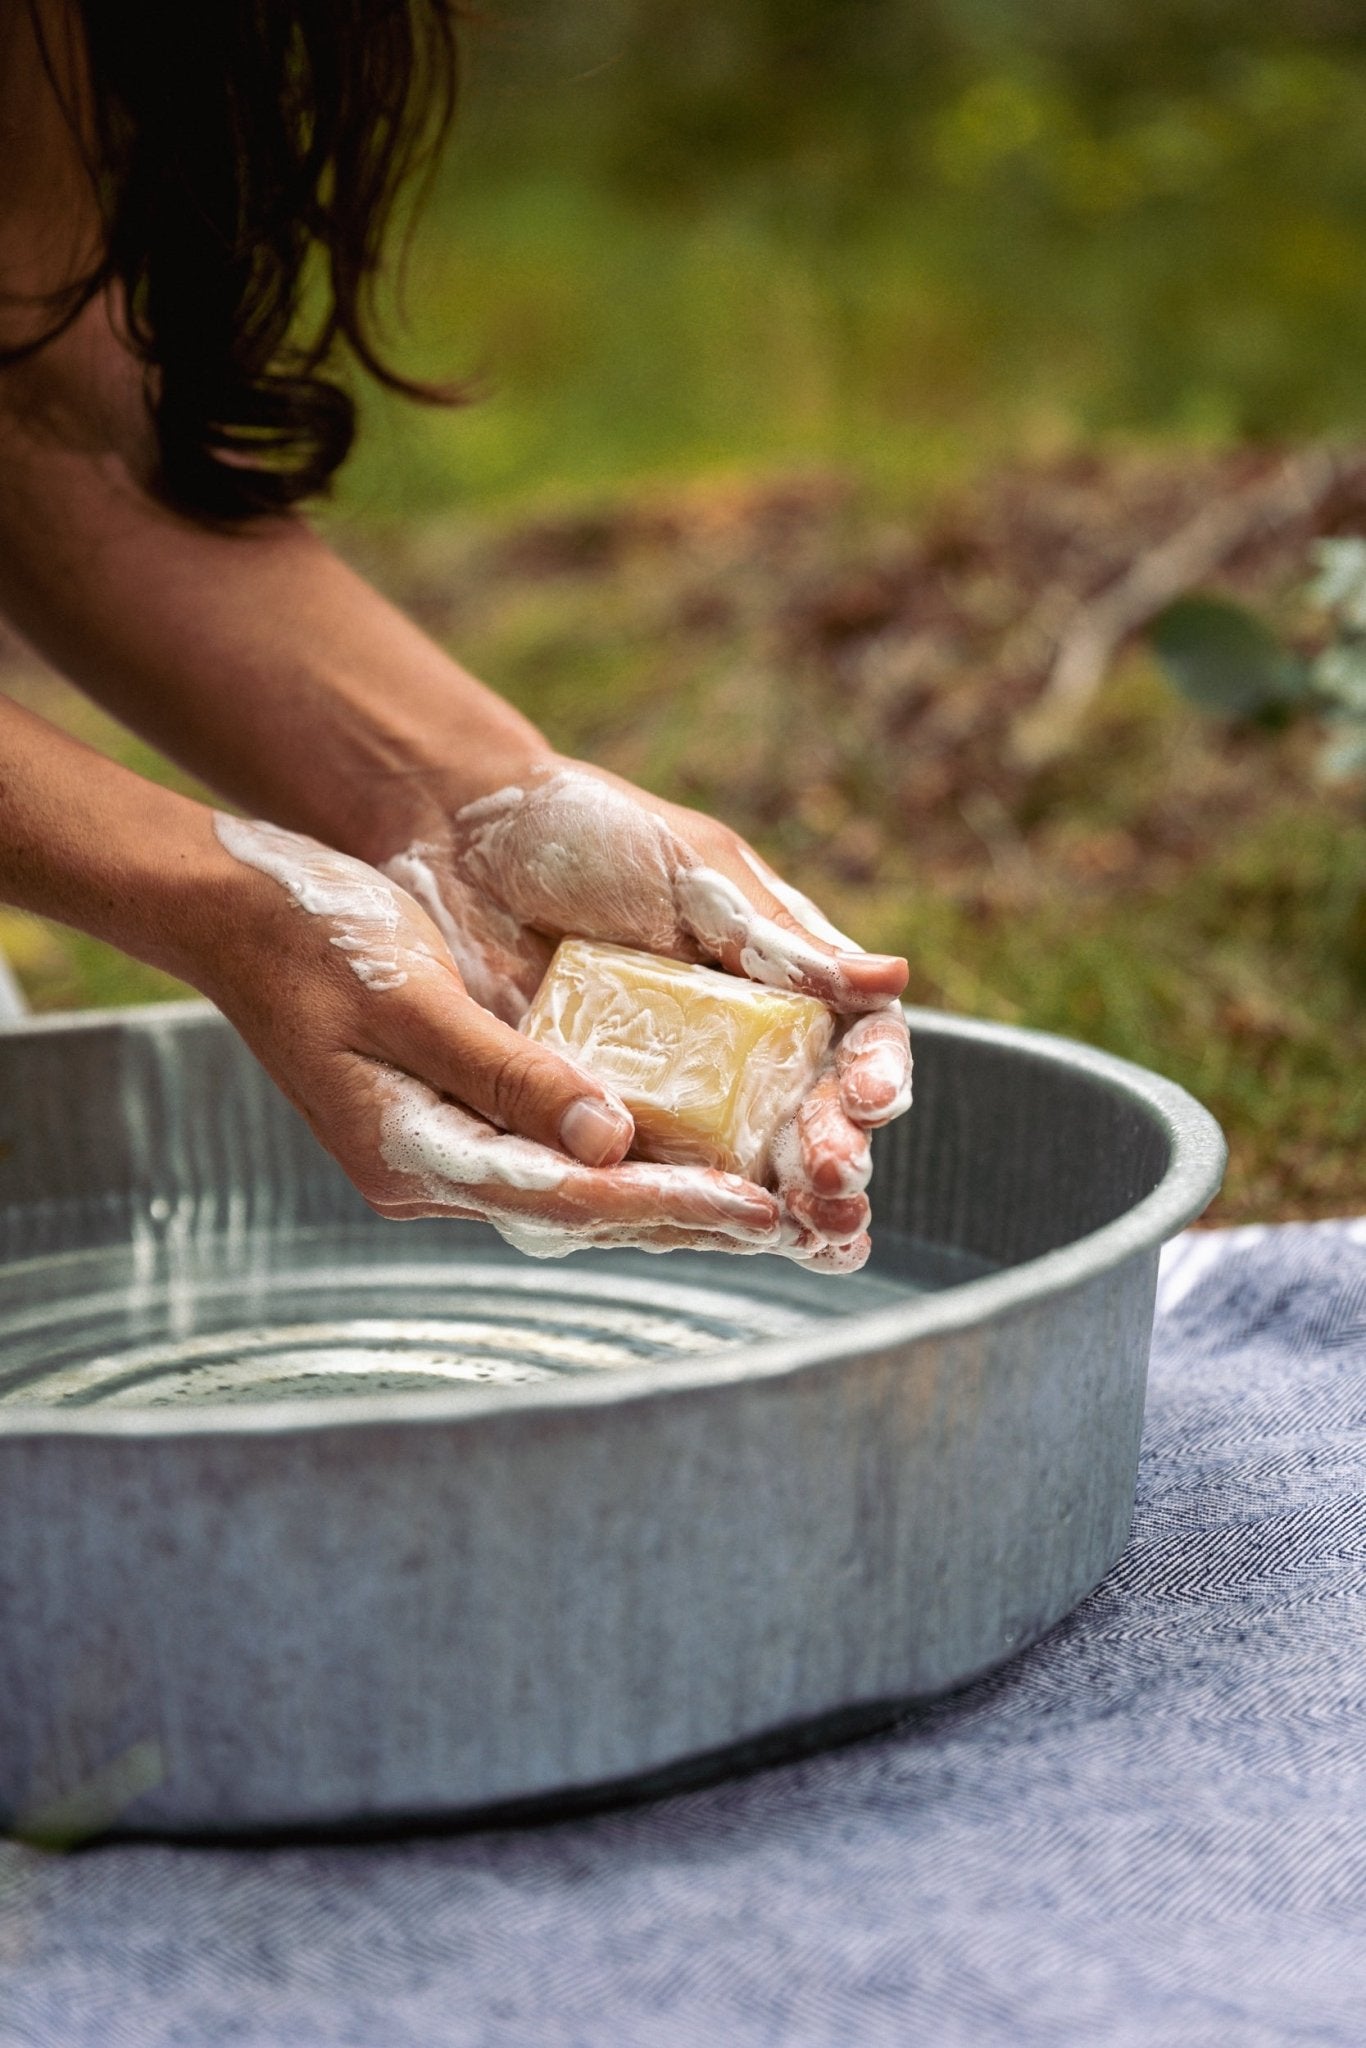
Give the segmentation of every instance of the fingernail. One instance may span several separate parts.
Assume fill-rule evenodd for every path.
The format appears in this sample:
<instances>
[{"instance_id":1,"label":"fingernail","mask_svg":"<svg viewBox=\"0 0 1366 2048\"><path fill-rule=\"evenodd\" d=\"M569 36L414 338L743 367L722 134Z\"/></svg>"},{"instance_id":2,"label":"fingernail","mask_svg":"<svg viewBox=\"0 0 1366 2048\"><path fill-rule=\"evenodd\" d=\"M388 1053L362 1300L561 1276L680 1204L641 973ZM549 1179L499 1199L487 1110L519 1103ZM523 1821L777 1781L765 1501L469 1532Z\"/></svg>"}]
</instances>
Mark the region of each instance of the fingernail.
<instances>
[{"instance_id":1,"label":"fingernail","mask_svg":"<svg viewBox=\"0 0 1366 2048\"><path fill-rule=\"evenodd\" d=\"M732 1225L766 1238L772 1236L776 1241L780 1228L780 1216L775 1203L734 1198L726 1206L729 1219Z\"/></svg>"},{"instance_id":2,"label":"fingernail","mask_svg":"<svg viewBox=\"0 0 1366 2048\"><path fill-rule=\"evenodd\" d=\"M878 1048L861 1056L849 1069L842 1092L850 1105L875 1113L894 1100L906 1089L905 1063Z\"/></svg>"},{"instance_id":3,"label":"fingernail","mask_svg":"<svg viewBox=\"0 0 1366 2048\"><path fill-rule=\"evenodd\" d=\"M736 1241L760 1250L775 1249L781 1245L781 1230L778 1222L771 1220L764 1225L735 1221L730 1221L722 1226L726 1234Z\"/></svg>"},{"instance_id":4,"label":"fingernail","mask_svg":"<svg viewBox=\"0 0 1366 2048\"><path fill-rule=\"evenodd\" d=\"M841 965L857 979L888 978L895 972L903 984L909 975L909 967L904 957L862 953L854 953L841 956Z\"/></svg>"},{"instance_id":5,"label":"fingernail","mask_svg":"<svg viewBox=\"0 0 1366 2048\"><path fill-rule=\"evenodd\" d=\"M562 1116L559 1131L561 1145L572 1157L587 1165L597 1167L619 1162L624 1156L634 1135L634 1124L624 1108L610 1100L584 1097L572 1102Z\"/></svg>"}]
</instances>

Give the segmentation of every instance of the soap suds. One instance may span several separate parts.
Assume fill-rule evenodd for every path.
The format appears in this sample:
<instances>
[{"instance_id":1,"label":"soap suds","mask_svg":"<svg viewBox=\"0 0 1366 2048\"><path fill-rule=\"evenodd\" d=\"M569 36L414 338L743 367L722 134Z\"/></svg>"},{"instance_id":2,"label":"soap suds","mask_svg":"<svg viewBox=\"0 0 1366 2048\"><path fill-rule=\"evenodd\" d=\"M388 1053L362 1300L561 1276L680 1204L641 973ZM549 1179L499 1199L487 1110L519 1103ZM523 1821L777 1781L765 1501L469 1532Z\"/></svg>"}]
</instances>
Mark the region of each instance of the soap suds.
<instances>
[{"instance_id":1,"label":"soap suds","mask_svg":"<svg viewBox=\"0 0 1366 2048\"><path fill-rule=\"evenodd\" d=\"M384 1087L380 1145L382 1159L391 1170L413 1180L424 1196L436 1201L451 1195L467 1196L470 1190L512 1189L547 1193L562 1188L570 1165L568 1159L528 1139L498 1132L471 1114L443 1100L419 1082L395 1073Z\"/></svg>"},{"instance_id":2,"label":"soap suds","mask_svg":"<svg viewBox=\"0 0 1366 2048\"><path fill-rule=\"evenodd\" d=\"M404 932L404 900L392 883L364 863L326 847L303 835L263 822L214 813L214 829L220 844L236 859L263 872L284 888L300 909L330 924L329 942L343 954L354 974L370 989L384 991L401 988L416 965L433 960L431 949L419 938Z\"/></svg>"},{"instance_id":3,"label":"soap suds","mask_svg":"<svg viewBox=\"0 0 1366 2048\"><path fill-rule=\"evenodd\" d=\"M672 878L679 844L662 820L611 783L576 769L562 769L531 787L511 786L463 808L453 820L452 865L524 924L543 931L628 944L656 953L675 953L680 937L673 901Z\"/></svg>"},{"instance_id":4,"label":"soap suds","mask_svg":"<svg viewBox=\"0 0 1366 2048\"><path fill-rule=\"evenodd\" d=\"M862 954L865 950L836 927L810 898L787 882L749 848L742 844L740 848L741 857L765 888L813 935L840 951L852 954Z\"/></svg>"},{"instance_id":5,"label":"soap suds","mask_svg":"<svg viewBox=\"0 0 1366 2048\"><path fill-rule=\"evenodd\" d=\"M477 897L453 877L443 886L440 871L446 864L440 847L418 843L382 863L380 871L414 898L432 919L448 945L470 996L486 1009L514 1027L519 1024L546 968L552 951L549 942L527 928L492 899Z\"/></svg>"},{"instance_id":6,"label":"soap suds","mask_svg":"<svg viewBox=\"0 0 1366 2048\"><path fill-rule=\"evenodd\" d=\"M700 865L680 868L674 878L674 895L681 923L706 951L718 958L733 950L745 975L757 982L791 991L823 996L831 993L838 980L838 967L817 947L757 912L737 884L716 870Z\"/></svg>"},{"instance_id":7,"label":"soap suds","mask_svg":"<svg viewBox=\"0 0 1366 2048\"><path fill-rule=\"evenodd\" d=\"M585 1168L547 1147L497 1131L398 1070L386 1070L378 1078L381 1158L405 1189L394 1209L417 1207L489 1222L513 1247L537 1258L561 1257L585 1248L664 1248L696 1242L707 1248L753 1253L776 1247L779 1231L755 1190L739 1179L695 1168L630 1163L610 1169Z\"/></svg>"}]
</instances>

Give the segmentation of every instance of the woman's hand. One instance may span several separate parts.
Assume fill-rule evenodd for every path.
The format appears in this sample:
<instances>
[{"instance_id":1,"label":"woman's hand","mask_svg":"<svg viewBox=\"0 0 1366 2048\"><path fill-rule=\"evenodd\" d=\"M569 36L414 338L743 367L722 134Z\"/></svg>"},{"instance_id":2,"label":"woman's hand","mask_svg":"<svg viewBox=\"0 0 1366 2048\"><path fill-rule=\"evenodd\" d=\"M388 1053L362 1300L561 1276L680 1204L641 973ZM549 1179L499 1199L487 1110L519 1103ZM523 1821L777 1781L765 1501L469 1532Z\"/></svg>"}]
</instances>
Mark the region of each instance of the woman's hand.
<instances>
[{"instance_id":1,"label":"woman's hand","mask_svg":"<svg viewBox=\"0 0 1366 2048\"><path fill-rule=\"evenodd\" d=\"M548 1049L535 1045L472 998L437 928L412 898L376 870L298 834L236 818L218 817L217 837L234 862L201 950L199 983L216 1001L374 1209L387 1217L454 1216L488 1221L519 1250L551 1257L589 1245L755 1252L775 1248L781 1234L775 1197L738 1177L698 1169L622 1162L633 1135L630 1117L609 1090Z\"/></svg>"},{"instance_id":2,"label":"woman's hand","mask_svg":"<svg viewBox=\"0 0 1366 2048\"><path fill-rule=\"evenodd\" d=\"M458 809L441 839L412 846L386 860L383 870L421 902L442 931L471 996L510 1026L520 1022L562 934L614 942L681 959L709 961L758 981L816 996L847 1017L829 1065L775 1148L776 1177L787 1221L784 1249L804 1262L851 1271L867 1258L869 1132L904 1111L910 1100L910 1047L897 999L907 975L905 961L863 953L833 928L810 902L783 883L736 834L712 819L653 798L601 770L554 758L536 763L518 782Z\"/></svg>"}]
</instances>

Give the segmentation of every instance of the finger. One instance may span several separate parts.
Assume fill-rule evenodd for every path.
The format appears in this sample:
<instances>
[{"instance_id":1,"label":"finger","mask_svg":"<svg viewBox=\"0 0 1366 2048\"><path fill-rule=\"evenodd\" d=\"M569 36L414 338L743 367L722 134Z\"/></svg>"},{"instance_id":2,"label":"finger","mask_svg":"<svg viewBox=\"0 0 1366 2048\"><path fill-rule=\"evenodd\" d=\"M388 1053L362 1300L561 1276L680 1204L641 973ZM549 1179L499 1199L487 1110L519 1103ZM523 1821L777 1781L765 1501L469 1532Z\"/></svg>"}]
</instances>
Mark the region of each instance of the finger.
<instances>
[{"instance_id":1,"label":"finger","mask_svg":"<svg viewBox=\"0 0 1366 2048\"><path fill-rule=\"evenodd\" d=\"M783 1194L799 1186L820 1197L838 1198L861 1193L871 1177L872 1161L867 1133L849 1119L842 1104L838 1074L832 1067L814 1083L793 1120L776 1134L771 1150L772 1169Z\"/></svg>"},{"instance_id":2,"label":"finger","mask_svg":"<svg viewBox=\"0 0 1366 2048\"><path fill-rule=\"evenodd\" d=\"M506 1240L533 1257L567 1256L577 1250L620 1249L656 1253L686 1251L751 1257L778 1247L767 1238L753 1239L718 1232L667 1227L608 1225L586 1227L572 1234L563 1231L538 1233L527 1228L527 1219L483 1214L478 1207L419 1199L413 1202L377 1202L371 1205L388 1221L465 1220L484 1223L498 1231Z\"/></svg>"},{"instance_id":3,"label":"finger","mask_svg":"<svg viewBox=\"0 0 1366 2048\"><path fill-rule=\"evenodd\" d=\"M695 859L681 863L674 877L675 902L681 927L728 970L767 985L815 996L837 1010L857 1012L882 1006L900 993L908 977L907 962L888 956L839 951L827 941L814 935L740 858L726 849L718 852L711 867Z\"/></svg>"},{"instance_id":4,"label":"finger","mask_svg":"<svg viewBox=\"0 0 1366 2048\"><path fill-rule=\"evenodd\" d=\"M729 1256L755 1256L778 1249L775 1242L751 1243L718 1233L690 1233L664 1231L651 1234L648 1241L642 1237L637 1248L645 1251L658 1252L676 1250L723 1254Z\"/></svg>"},{"instance_id":5,"label":"finger","mask_svg":"<svg viewBox=\"0 0 1366 2048\"><path fill-rule=\"evenodd\" d=\"M824 1245L809 1253L798 1257L797 1262L808 1270L831 1274L851 1274L861 1269L866 1263L871 1251L871 1239L865 1234L848 1244Z\"/></svg>"},{"instance_id":6,"label":"finger","mask_svg":"<svg viewBox=\"0 0 1366 2048\"><path fill-rule=\"evenodd\" d=\"M845 1244L828 1244L806 1232L792 1232L779 1248L781 1255L807 1270L835 1274L856 1272L865 1264L871 1251L871 1241L866 1233Z\"/></svg>"},{"instance_id":7,"label":"finger","mask_svg":"<svg viewBox=\"0 0 1366 2048\"><path fill-rule=\"evenodd\" d=\"M778 1248L780 1233L776 1205L731 1207L713 1196L699 1210L706 1223L656 1223L607 1195L606 1214L593 1215L557 1202L536 1204L524 1192L492 1187L478 1191L453 1188L448 1194L435 1189L410 1199L385 1199L371 1204L388 1220L404 1221L431 1218L487 1222L516 1247L534 1257L558 1257L579 1249L701 1250L753 1255Z\"/></svg>"},{"instance_id":8,"label":"finger","mask_svg":"<svg viewBox=\"0 0 1366 2048\"><path fill-rule=\"evenodd\" d=\"M807 1188L798 1185L784 1191L784 1204L787 1212L815 1236L826 1242L843 1243L851 1241L867 1230L871 1217L870 1202L864 1193L826 1199L815 1195Z\"/></svg>"},{"instance_id":9,"label":"finger","mask_svg":"<svg viewBox=\"0 0 1366 2048\"><path fill-rule=\"evenodd\" d=\"M715 1233L622 1226L614 1230L604 1227L572 1235L530 1228L524 1219L492 1217L487 1220L512 1247L531 1257L556 1258L590 1250L631 1251L654 1254L682 1251L752 1257L776 1247Z\"/></svg>"},{"instance_id":10,"label":"finger","mask_svg":"<svg viewBox=\"0 0 1366 2048\"><path fill-rule=\"evenodd\" d=\"M884 1124L907 1111L911 1102L912 1056L908 1027L898 1005L860 1017L841 1035L835 1054L840 1096L845 1113L856 1124L869 1129Z\"/></svg>"},{"instance_id":11,"label":"finger","mask_svg":"<svg viewBox=\"0 0 1366 2048\"><path fill-rule=\"evenodd\" d=\"M591 1167L614 1165L625 1156L634 1136L633 1118L613 1092L564 1056L534 1042L488 1012L448 979L438 987L430 977L411 985L411 999L386 1014L384 1053L501 1129L563 1152Z\"/></svg>"},{"instance_id":12,"label":"finger","mask_svg":"<svg viewBox=\"0 0 1366 2048\"><path fill-rule=\"evenodd\" d=\"M390 1177L383 1196L389 1205L427 1204L467 1215L472 1208L493 1220L510 1219L579 1237L604 1227L713 1231L761 1247L776 1241L781 1218L776 1197L741 1177L698 1168L636 1163L592 1170L558 1152L519 1136L502 1134L458 1105L442 1101L429 1086L403 1072L380 1068L374 1082L379 1111L379 1152Z\"/></svg>"},{"instance_id":13,"label":"finger","mask_svg":"<svg viewBox=\"0 0 1366 2048\"><path fill-rule=\"evenodd\" d=\"M762 885L807 931L841 953L862 954L865 950L836 927L810 898L783 879L750 847L742 842L738 849L741 859Z\"/></svg>"},{"instance_id":14,"label":"finger","mask_svg":"<svg viewBox=\"0 0 1366 2048\"><path fill-rule=\"evenodd\" d=\"M571 1227L599 1225L637 1230L680 1230L690 1235L706 1230L762 1249L777 1242L782 1217L777 1197L740 1177L697 1167L665 1166L629 1161L617 1167L595 1171L570 1167L559 1192L556 1215Z\"/></svg>"},{"instance_id":15,"label":"finger","mask_svg":"<svg viewBox=\"0 0 1366 2048\"><path fill-rule=\"evenodd\" d=\"M560 1257L581 1249L638 1249L646 1251L693 1250L752 1256L779 1248L780 1229L776 1223L759 1229L747 1222L733 1222L726 1227L709 1229L624 1220L578 1217L573 1219L525 1206L515 1208L499 1195L483 1201L430 1196L411 1201L384 1201L372 1205L388 1220L402 1221L428 1219L480 1221L490 1225L515 1247L534 1257Z\"/></svg>"}]
</instances>

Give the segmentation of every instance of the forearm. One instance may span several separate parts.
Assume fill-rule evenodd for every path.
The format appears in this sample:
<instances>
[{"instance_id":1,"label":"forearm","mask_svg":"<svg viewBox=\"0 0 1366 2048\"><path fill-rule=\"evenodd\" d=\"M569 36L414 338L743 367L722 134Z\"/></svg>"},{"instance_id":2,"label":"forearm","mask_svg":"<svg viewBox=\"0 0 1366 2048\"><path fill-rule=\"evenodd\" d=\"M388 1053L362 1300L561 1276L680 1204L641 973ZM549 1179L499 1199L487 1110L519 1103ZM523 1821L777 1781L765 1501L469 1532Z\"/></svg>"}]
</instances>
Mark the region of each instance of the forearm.
<instances>
[{"instance_id":1,"label":"forearm","mask_svg":"<svg viewBox=\"0 0 1366 2048\"><path fill-rule=\"evenodd\" d=\"M211 812L183 796L146 782L0 696L0 901L72 924L184 979L198 981L203 942L226 895L238 884L234 866L214 836Z\"/></svg>"},{"instance_id":2,"label":"forearm","mask_svg":"<svg viewBox=\"0 0 1366 2048\"><path fill-rule=\"evenodd\" d=\"M232 533L199 526L162 506L144 480L151 457L137 446L142 391L88 334L64 343L40 374L57 405L28 403L12 378L0 381L0 605L47 658L133 728L241 806L373 861L437 830L452 808L510 780L549 750L527 721L462 670L297 520L267 520ZM104 388L103 403L59 402L64 382Z\"/></svg>"}]
</instances>

